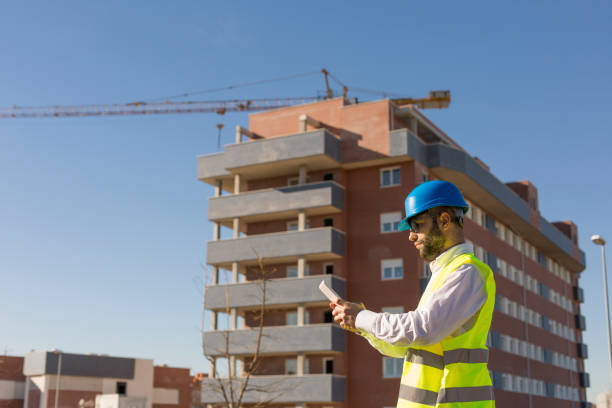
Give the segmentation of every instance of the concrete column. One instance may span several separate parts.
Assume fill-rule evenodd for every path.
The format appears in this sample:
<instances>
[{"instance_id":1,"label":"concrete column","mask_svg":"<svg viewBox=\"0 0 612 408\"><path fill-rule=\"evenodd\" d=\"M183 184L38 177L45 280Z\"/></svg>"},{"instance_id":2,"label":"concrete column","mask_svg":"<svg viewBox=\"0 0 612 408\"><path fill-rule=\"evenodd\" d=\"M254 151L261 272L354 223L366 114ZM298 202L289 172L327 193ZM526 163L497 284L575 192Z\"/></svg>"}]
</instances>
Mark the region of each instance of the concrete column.
<instances>
[{"instance_id":1,"label":"concrete column","mask_svg":"<svg viewBox=\"0 0 612 408\"><path fill-rule=\"evenodd\" d=\"M45 380L44 378L43 386L41 390L40 401L39 408L47 408L48 406L49 386L50 376L46 376Z\"/></svg>"},{"instance_id":2,"label":"concrete column","mask_svg":"<svg viewBox=\"0 0 612 408\"><path fill-rule=\"evenodd\" d=\"M240 125L238 125L236 126L235 139L235 143L237 144L241 144L242 142L242 129Z\"/></svg>"},{"instance_id":3,"label":"concrete column","mask_svg":"<svg viewBox=\"0 0 612 408\"><path fill-rule=\"evenodd\" d=\"M217 180L216 183L214 193L214 197L220 197L222 194L222 187L223 181L221 180Z\"/></svg>"},{"instance_id":4,"label":"concrete column","mask_svg":"<svg viewBox=\"0 0 612 408\"><path fill-rule=\"evenodd\" d=\"M211 378L215 378L216 376L216 365L215 367L216 359L213 357L212 356L209 362L210 362L209 373L209 377Z\"/></svg>"},{"instance_id":5,"label":"concrete column","mask_svg":"<svg viewBox=\"0 0 612 408\"><path fill-rule=\"evenodd\" d=\"M306 184L307 180L307 171L305 166L303 165L299 167L298 180L298 184L301 185Z\"/></svg>"},{"instance_id":6,"label":"concrete column","mask_svg":"<svg viewBox=\"0 0 612 408\"><path fill-rule=\"evenodd\" d=\"M301 115L299 118L299 132L302 133L306 132L307 130L307 115Z\"/></svg>"},{"instance_id":7,"label":"concrete column","mask_svg":"<svg viewBox=\"0 0 612 408\"><path fill-rule=\"evenodd\" d=\"M237 144L242 143L242 136L245 136L250 139L257 139L262 138L258 135L257 135L249 130L241 127L242 126L238 125L236 127L236 135L235 139Z\"/></svg>"},{"instance_id":8,"label":"concrete column","mask_svg":"<svg viewBox=\"0 0 612 408\"><path fill-rule=\"evenodd\" d=\"M321 128L322 126L321 122L320 122L306 114L303 114L299 116L299 131L303 133L307 131L307 129L308 125L309 125L315 128Z\"/></svg>"},{"instance_id":9,"label":"concrete column","mask_svg":"<svg viewBox=\"0 0 612 408\"><path fill-rule=\"evenodd\" d=\"M213 331L217 330L218 326L218 313L214 311L210 313L212 314L211 315L210 330Z\"/></svg>"},{"instance_id":10,"label":"concrete column","mask_svg":"<svg viewBox=\"0 0 612 408\"><path fill-rule=\"evenodd\" d=\"M233 221L233 238L235 239L239 238L240 234L240 219L238 218L234 218Z\"/></svg>"},{"instance_id":11,"label":"concrete column","mask_svg":"<svg viewBox=\"0 0 612 408\"><path fill-rule=\"evenodd\" d=\"M298 278L303 278L305 275L305 265L306 267L305 259L304 257L300 257L298 258L297 269L297 274Z\"/></svg>"},{"instance_id":12,"label":"concrete column","mask_svg":"<svg viewBox=\"0 0 612 408\"><path fill-rule=\"evenodd\" d=\"M304 210L300 210L298 214L298 231L304 231L306 227L306 219Z\"/></svg>"},{"instance_id":13,"label":"concrete column","mask_svg":"<svg viewBox=\"0 0 612 408\"><path fill-rule=\"evenodd\" d=\"M237 262L233 262L232 265L232 283L238 283L238 270L239 272L238 264Z\"/></svg>"},{"instance_id":14,"label":"concrete column","mask_svg":"<svg viewBox=\"0 0 612 408\"><path fill-rule=\"evenodd\" d=\"M213 241L216 241L220 239L221 235L221 225L217 222L213 222Z\"/></svg>"},{"instance_id":15,"label":"concrete column","mask_svg":"<svg viewBox=\"0 0 612 408\"><path fill-rule=\"evenodd\" d=\"M229 358L229 373L230 377L234 377L236 373L236 357L233 355L232 354Z\"/></svg>"},{"instance_id":16,"label":"concrete column","mask_svg":"<svg viewBox=\"0 0 612 408\"><path fill-rule=\"evenodd\" d=\"M237 309L235 308L231 308L230 311L230 329L232 330L236 330L237 328Z\"/></svg>"},{"instance_id":17,"label":"concrete column","mask_svg":"<svg viewBox=\"0 0 612 408\"><path fill-rule=\"evenodd\" d=\"M213 271L212 275L211 284L214 285L218 284L219 280L219 267L215 266L213 266Z\"/></svg>"},{"instance_id":18,"label":"concrete column","mask_svg":"<svg viewBox=\"0 0 612 408\"><path fill-rule=\"evenodd\" d=\"M234 177L234 194L239 194L241 189L241 178L240 174L235 174Z\"/></svg>"},{"instance_id":19,"label":"concrete column","mask_svg":"<svg viewBox=\"0 0 612 408\"><path fill-rule=\"evenodd\" d=\"M26 376L25 381L24 399L24 403L23 407L25 408L29 408L29 400L30 382L30 378Z\"/></svg>"},{"instance_id":20,"label":"concrete column","mask_svg":"<svg viewBox=\"0 0 612 408\"><path fill-rule=\"evenodd\" d=\"M304 326L305 322L305 308L304 304L298 304L297 311L297 326Z\"/></svg>"},{"instance_id":21,"label":"concrete column","mask_svg":"<svg viewBox=\"0 0 612 408\"><path fill-rule=\"evenodd\" d=\"M304 353L298 353L297 358L297 376L303 376L304 374L305 362L305 358Z\"/></svg>"}]
</instances>

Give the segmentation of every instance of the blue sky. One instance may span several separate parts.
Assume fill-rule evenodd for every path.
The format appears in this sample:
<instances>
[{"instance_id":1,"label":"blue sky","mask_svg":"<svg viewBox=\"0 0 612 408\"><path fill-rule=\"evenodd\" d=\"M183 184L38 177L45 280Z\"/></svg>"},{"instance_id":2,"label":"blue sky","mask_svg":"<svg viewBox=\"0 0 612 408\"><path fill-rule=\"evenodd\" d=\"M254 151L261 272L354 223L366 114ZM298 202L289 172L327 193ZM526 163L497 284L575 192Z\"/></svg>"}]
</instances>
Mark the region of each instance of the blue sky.
<instances>
[{"instance_id":1,"label":"blue sky","mask_svg":"<svg viewBox=\"0 0 612 408\"><path fill-rule=\"evenodd\" d=\"M472 154L481 158L502 181L529 179L538 187L542 214L550 221L572 219L579 225L580 243L586 253L588 265L581 280L587 298L582 309L588 320L585 339L591 349L586 369L591 373L590 401L610 383L599 248L590 243L589 236L597 232L612 241L610 143L612 5L605 1L562 2L386 2L380 7L371 2L162 2L158 1L54 2L9 2L0 6L0 107L129 102L326 69L352 87L380 89L408 96L424 96L431 89L451 89L453 99L450 109L426 112L436 123ZM154 358L157 362L206 370L207 364L200 352L201 288L206 241L212 236L205 205L211 189L196 180L196 156L218 151L216 123L224 122L223 143L232 143L234 125L248 123L244 113L100 118L0 120L0 274L3 293L0 297L0 347L12 354L55 347L68 351ZM315 96L325 89L320 75L193 97L203 99L250 97ZM353 92L362 99L375 97Z\"/></svg>"}]
</instances>

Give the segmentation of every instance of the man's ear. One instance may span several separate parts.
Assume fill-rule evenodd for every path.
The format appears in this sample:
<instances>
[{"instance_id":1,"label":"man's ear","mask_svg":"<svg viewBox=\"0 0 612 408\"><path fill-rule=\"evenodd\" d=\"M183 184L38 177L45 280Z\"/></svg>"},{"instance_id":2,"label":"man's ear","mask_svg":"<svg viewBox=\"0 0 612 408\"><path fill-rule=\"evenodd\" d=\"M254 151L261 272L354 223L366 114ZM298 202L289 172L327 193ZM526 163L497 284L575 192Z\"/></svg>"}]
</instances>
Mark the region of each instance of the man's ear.
<instances>
[{"instance_id":1,"label":"man's ear","mask_svg":"<svg viewBox=\"0 0 612 408\"><path fill-rule=\"evenodd\" d=\"M449 214L446 212L442 212L438 218L439 226L440 230L442 231L447 230L450 226L451 222L451 218Z\"/></svg>"}]
</instances>

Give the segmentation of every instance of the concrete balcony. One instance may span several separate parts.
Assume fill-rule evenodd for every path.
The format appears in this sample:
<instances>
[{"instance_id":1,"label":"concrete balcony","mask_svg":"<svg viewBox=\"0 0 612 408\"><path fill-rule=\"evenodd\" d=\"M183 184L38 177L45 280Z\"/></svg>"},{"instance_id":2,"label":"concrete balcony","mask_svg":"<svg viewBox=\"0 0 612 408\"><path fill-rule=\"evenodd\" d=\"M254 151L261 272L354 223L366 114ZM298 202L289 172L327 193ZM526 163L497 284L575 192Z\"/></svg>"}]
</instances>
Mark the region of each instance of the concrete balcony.
<instances>
[{"instance_id":1,"label":"concrete balcony","mask_svg":"<svg viewBox=\"0 0 612 408\"><path fill-rule=\"evenodd\" d=\"M343 329L331 324L316 324L303 326L276 326L265 327L262 334L262 340L260 354L285 354L327 352L345 352L345 333ZM228 353L232 355L252 355L255 351L258 332L257 328L225 331L209 331L203 333L203 344L204 354L208 356L224 356ZM228 342L226 347L226 338Z\"/></svg>"},{"instance_id":2,"label":"concrete balcony","mask_svg":"<svg viewBox=\"0 0 612 408\"><path fill-rule=\"evenodd\" d=\"M316 303L325 304L330 303L317 287L322 280L342 297L345 297L345 283L344 279L331 275L314 275L301 278L285 278L268 280L266 286L266 306L296 306L301 303ZM262 291L261 282L248 282L224 285L214 285L206 287L205 308L210 310L223 311L226 307L248 309L257 308L262 302Z\"/></svg>"},{"instance_id":3,"label":"concrete balcony","mask_svg":"<svg viewBox=\"0 0 612 408\"><path fill-rule=\"evenodd\" d=\"M203 155L198 157L197 176L199 180L205 181L214 184L216 179L231 179L232 177L231 173L226 170L226 158L223 153L214 153L216 154Z\"/></svg>"},{"instance_id":4,"label":"concrete balcony","mask_svg":"<svg viewBox=\"0 0 612 408\"><path fill-rule=\"evenodd\" d=\"M250 236L234 239L228 239L208 242L207 249L207 264L223 267L230 267L232 262L238 262L244 264L256 264L259 258L266 262L292 262L298 257L305 257L307 261L336 259L344 256L344 233L331 227L324 227L297 231L291 231Z\"/></svg>"},{"instance_id":5,"label":"concrete balcony","mask_svg":"<svg viewBox=\"0 0 612 408\"><path fill-rule=\"evenodd\" d=\"M345 377L327 374L317 374L315 375L293 376L254 376L250 378L243 400L244 403L254 403L268 401L276 403L322 403L345 402ZM201 400L203 404L211 403L212 404L224 402L223 396L216 379L204 378L202 382L202 396ZM237 397L239 386L244 379L240 377L234 377L234 388ZM225 389L229 394L229 386ZM226 385L228 380L223 380Z\"/></svg>"},{"instance_id":6,"label":"concrete balcony","mask_svg":"<svg viewBox=\"0 0 612 408\"><path fill-rule=\"evenodd\" d=\"M221 223L229 227L233 218L239 218L245 223L296 217L299 210L304 210L307 216L338 213L344 209L344 188L333 181L326 181L316 183L261 190L232 195L210 198L208 205L208 214L209 220Z\"/></svg>"},{"instance_id":7,"label":"concrete balcony","mask_svg":"<svg viewBox=\"0 0 612 408\"><path fill-rule=\"evenodd\" d=\"M226 146L222 154L207 155L198 157L198 179L213 184L215 179L227 178L229 174L241 174L244 179L252 179L297 174L300 166L306 166L308 171L313 171L334 168L340 166L341 160L341 141L325 130L318 130L287 136L258 140Z\"/></svg>"}]
</instances>

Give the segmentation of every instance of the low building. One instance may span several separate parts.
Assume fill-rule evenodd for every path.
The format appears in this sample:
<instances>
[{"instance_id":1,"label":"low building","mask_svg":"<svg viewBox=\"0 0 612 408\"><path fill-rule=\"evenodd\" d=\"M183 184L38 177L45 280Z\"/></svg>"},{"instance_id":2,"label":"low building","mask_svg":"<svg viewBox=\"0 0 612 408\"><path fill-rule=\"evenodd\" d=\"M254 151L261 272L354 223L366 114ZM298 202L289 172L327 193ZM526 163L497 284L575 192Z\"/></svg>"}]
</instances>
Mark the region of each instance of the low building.
<instances>
[{"instance_id":1,"label":"low building","mask_svg":"<svg viewBox=\"0 0 612 408\"><path fill-rule=\"evenodd\" d=\"M24 403L25 377L23 374L23 357L15 356L0 356L0 408L22 408Z\"/></svg>"},{"instance_id":2,"label":"low building","mask_svg":"<svg viewBox=\"0 0 612 408\"><path fill-rule=\"evenodd\" d=\"M151 408L191 408L195 405L193 398L194 391L199 393L199 381L194 381L189 369L164 366L154 366L153 360L90 354L88 355L46 351L34 351L23 357L0 357L0 408L94 408L117 408L128 407Z\"/></svg>"}]
</instances>

